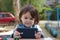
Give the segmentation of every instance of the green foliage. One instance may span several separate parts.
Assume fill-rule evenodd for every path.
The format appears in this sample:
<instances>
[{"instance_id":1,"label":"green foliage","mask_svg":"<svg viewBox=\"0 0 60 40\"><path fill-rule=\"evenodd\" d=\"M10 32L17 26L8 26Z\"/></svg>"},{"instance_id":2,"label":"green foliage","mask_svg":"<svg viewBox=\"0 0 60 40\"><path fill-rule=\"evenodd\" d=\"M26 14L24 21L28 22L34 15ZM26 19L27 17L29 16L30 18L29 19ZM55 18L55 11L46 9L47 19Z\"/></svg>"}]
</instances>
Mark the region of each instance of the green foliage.
<instances>
[{"instance_id":1,"label":"green foliage","mask_svg":"<svg viewBox=\"0 0 60 40\"><path fill-rule=\"evenodd\" d=\"M43 13L41 14L40 15L40 20L46 20L47 19L45 14Z\"/></svg>"},{"instance_id":2,"label":"green foliage","mask_svg":"<svg viewBox=\"0 0 60 40\"><path fill-rule=\"evenodd\" d=\"M52 13L50 17L50 20L57 20L56 11L52 11Z\"/></svg>"},{"instance_id":3,"label":"green foliage","mask_svg":"<svg viewBox=\"0 0 60 40\"><path fill-rule=\"evenodd\" d=\"M42 12L44 3L46 0L21 0L21 8L23 5L30 4L31 4L36 7L39 13L41 21L42 19L46 19L46 18L44 13L40 13Z\"/></svg>"},{"instance_id":4,"label":"green foliage","mask_svg":"<svg viewBox=\"0 0 60 40\"><path fill-rule=\"evenodd\" d=\"M60 5L56 5L56 8L60 8Z\"/></svg>"},{"instance_id":5,"label":"green foliage","mask_svg":"<svg viewBox=\"0 0 60 40\"><path fill-rule=\"evenodd\" d=\"M52 11L54 10L50 8L52 7L43 7L43 10L48 11Z\"/></svg>"},{"instance_id":6,"label":"green foliage","mask_svg":"<svg viewBox=\"0 0 60 40\"><path fill-rule=\"evenodd\" d=\"M0 13L1 11L5 12L9 12L14 13L13 6L13 0L1 0L1 4L0 7L1 5L0 9Z\"/></svg>"},{"instance_id":7,"label":"green foliage","mask_svg":"<svg viewBox=\"0 0 60 40\"><path fill-rule=\"evenodd\" d=\"M28 0L21 0L20 3L21 1L20 5L21 3L21 7L25 5L25 3L26 5Z\"/></svg>"},{"instance_id":8,"label":"green foliage","mask_svg":"<svg viewBox=\"0 0 60 40\"><path fill-rule=\"evenodd\" d=\"M56 20L57 19L56 14L56 12L53 8L52 10L50 6L48 6L44 7L44 2L47 0L21 0L21 6L22 4L21 8L23 5L30 4L34 5L37 9L39 13L40 17L40 20L47 20L47 13L46 15L44 11L52 11L52 13L50 17L51 20ZM55 7L60 8L60 5L56 5ZM60 15L60 14L59 13L59 15Z\"/></svg>"},{"instance_id":9,"label":"green foliage","mask_svg":"<svg viewBox=\"0 0 60 40\"><path fill-rule=\"evenodd\" d=\"M41 12L43 8L42 6L44 5L44 1L47 1L45 0L37 0L39 1L35 0L21 0L21 8L23 5L30 4L31 4L35 6L39 12Z\"/></svg>"}]
</instances>

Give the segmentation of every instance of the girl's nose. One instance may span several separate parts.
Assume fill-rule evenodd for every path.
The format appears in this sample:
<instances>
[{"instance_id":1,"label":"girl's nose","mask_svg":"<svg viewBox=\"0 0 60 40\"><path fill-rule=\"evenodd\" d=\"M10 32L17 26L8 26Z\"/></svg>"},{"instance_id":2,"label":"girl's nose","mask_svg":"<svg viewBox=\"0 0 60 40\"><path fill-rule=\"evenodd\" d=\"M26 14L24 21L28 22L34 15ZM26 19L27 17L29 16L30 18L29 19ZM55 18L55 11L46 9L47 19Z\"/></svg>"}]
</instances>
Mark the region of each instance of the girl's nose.
<instances>
[{"instance_id":1,"label":"girl's nose","mask_svg":"<svg viewBox=\"0 0 60 40\"><path fill-rule=\"evenodd\" d=\"M29 19L25 20L28 21L29 21Z\"/></svg>"}]
</instances>

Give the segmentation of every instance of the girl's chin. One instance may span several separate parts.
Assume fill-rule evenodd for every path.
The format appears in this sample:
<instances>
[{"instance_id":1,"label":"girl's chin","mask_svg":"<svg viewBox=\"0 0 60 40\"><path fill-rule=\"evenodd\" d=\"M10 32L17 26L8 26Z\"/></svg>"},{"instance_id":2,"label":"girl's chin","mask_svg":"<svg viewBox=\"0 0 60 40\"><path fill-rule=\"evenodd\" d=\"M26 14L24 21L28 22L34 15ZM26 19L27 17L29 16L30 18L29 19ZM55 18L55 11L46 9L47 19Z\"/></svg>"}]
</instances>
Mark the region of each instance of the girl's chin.
<instances>
[{"instance_id":1,"label":"girl's chin","mask_svg":"<svg viewBox=\"0 0 60 40\"><path fill-rule=\"evenodd\" d=\"M27 26L25 27L29 27L31 26Z\"/></svg>"}]
</instances>

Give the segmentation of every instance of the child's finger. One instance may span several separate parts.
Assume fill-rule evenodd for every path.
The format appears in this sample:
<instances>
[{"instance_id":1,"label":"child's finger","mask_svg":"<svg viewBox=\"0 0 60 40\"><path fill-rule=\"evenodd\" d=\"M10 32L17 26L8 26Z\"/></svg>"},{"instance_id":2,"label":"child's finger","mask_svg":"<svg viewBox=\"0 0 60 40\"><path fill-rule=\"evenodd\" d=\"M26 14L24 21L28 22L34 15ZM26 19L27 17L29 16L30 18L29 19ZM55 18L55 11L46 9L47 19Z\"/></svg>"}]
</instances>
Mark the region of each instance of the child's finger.
<instances>
[{"instance_id":1,"label":"child's finger","mask_svg":"<svg viewBox=\"0 0 60 40\"><path fill-rule=\"evenodd\" d=\"M14 35L18 35L17 36L21 34L17 31L16 32L15 30Z\"/></svg>"},{"instance_id":2,"label":"child's finger","mask_svg":"<svg viewBox=\"0 0 60 40\"><path fill-rule=\"evenodd\" d=\"M35 34L35 38L39 39L41 36L40 32L38 32Z\"/></svg>"},{"instance_id":3,"label":"child's finger","mask_svg":"<svg viewBox=\"0 0 60 40\"><path fill-rule=\"evenodd\" d=\"M40 35L42 33L38 32L36 33L34 33Z\"/></svg>"}]
</instances>

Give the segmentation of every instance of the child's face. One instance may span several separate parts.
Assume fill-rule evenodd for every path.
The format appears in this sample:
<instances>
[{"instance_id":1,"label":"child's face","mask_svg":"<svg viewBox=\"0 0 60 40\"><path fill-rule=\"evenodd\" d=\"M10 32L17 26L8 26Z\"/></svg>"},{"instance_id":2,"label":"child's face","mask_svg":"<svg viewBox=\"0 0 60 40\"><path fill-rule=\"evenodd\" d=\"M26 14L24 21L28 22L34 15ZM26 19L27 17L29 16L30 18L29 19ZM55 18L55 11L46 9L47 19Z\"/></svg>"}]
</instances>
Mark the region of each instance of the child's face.
<instances>
[{"instance_id":1,"label":"child's face","mask_svg":"<svg viewBox=\"0 0 60 40\"><path fill-rule=\"evenodd\" d=\"M31 17L30 12L26 12L28 13L22 14L21 20L23 24L27 27L29 27L33 25L34 23L34 18L32 18L32 15Z\"/></svg>"}]
</instances>

